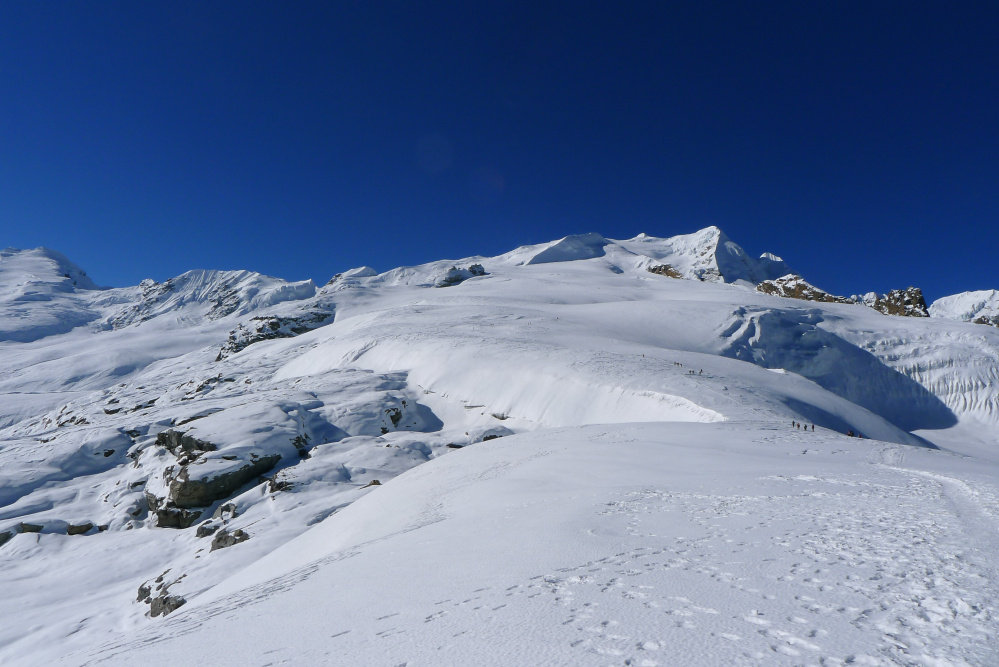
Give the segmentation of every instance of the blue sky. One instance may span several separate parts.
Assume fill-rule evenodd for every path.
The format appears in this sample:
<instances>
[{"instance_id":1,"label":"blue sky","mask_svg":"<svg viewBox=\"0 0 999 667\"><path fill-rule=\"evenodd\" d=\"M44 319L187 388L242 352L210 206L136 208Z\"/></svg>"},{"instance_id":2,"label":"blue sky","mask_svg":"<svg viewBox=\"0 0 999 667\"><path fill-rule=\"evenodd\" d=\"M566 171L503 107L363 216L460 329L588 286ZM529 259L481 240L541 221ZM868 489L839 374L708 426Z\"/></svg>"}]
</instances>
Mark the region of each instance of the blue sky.
<instances>
[{"instance_id":1,"label":"blue sky","mask_svg":"<svg viewBox=\"0 0 999 667\"><path fill-rule=\"evenodd\" d=\"M515 246L593 230L616 239L643 232L664 237L716 224L751 252L774 251L824 289L846 294L918 284L931 298L969 289L999 288L999 4L992 2L679 3L151 2L23 2L0 3L0 246L49 246L64 252L102 284L125 285L150 277L161 280L192 268L247 268L287 278L325 280L337 271L366 263L381 270L448 257L501 253Z\"/></svg>"}]
</instances>

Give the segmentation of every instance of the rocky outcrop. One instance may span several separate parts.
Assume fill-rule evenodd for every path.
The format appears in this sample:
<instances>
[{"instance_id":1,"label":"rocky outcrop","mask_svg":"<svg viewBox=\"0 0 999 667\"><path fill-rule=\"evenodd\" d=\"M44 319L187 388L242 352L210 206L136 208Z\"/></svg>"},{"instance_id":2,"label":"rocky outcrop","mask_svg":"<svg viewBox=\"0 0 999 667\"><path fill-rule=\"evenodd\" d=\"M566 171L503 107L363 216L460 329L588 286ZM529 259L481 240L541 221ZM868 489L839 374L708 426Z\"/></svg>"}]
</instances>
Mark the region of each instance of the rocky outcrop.
<instances>
[{"instance_id":1,"label":"rocky outcrop","mask_svg":"<svg viewBox=\"0 0 999 667\"><path fill-rule=\"evenodd\" d=\"M187 575L182 575L177 579L169 583L164 582L164 578L167 572L163 572L152 585L148 581L138 586L137 598L138 602L150 605L149 617L155 617L167 615L186 603L186 599L181 596L169 594L169 587L183 579ZM152 597L155 585L156 597Z\"/></svg>"},{"instance_id":2,"label":"rocky outcrop","mask_svg":"<svg viewBox=\"0 0 999 667\"><path fill-rule=\"evenodd\" d=\"M190 466L182 466L175 477L168 477L169 489L169 500L176 508L187 508L204 507L229 496L245 483L268 471L276 465L282 456L278 454L260 457L251 453L249 461L245 461L241 466L218 475L192 478Z\"/></svg>"},{"instance_id":3,"label":"rocky outcrop","mask_svg":"<svg viewBox=\"0 0 999 667\"><path fill-rule=\"evenodd\" d=\"M8 541L13 538L15 532L9 531L0 532L0 546L2 546Z\"/></svg>"},{"instance_id":4,"label":"rocky outcrop","mask_svg":"<svg viewBox=\"0 0 999 667\"><path fill-rule=\"evenodd\" d=\"M150 510L157 518L157 527L183 529L192 526L201 517L203 510L197 509L179 508L170 500L158 497L146 492L146 500Z\"/></svg>"},{"instance_id":5,"label":"rocky outcrop","mask_svg":"<svg viewBox=\"0 0 999 667\"><path fill-rule=\"evenodd\" d=\"M980 316L972 320L973 323L987 325L995 327L999 327L999 315L995 315L991 316Z\"/></svg>"},{"instance_id":6,"label":"rocky outcrop","mask_svg":"<svg viewBox=\"0 0 999 667\"><path fill-rule=\"evenodd\" d=\"M90 522L86 522L86 523L74 525L75 524L68 524L67 529L67 535L82 535L88 532L94 528L94 524Z\"/></svg>"},{"instance_id":7,"label":"rocky outcrop","mask_svg":"<svg viewBox=\"0 0 999 667\"><path fill-rule=\"evenodd\" d=\"M440 288L453 286L461 283L470 278L474 277L487 275L487 273L481 264L473 264L466 268L460 268L453 265L434 286Z\"/></svg>"},{"instance_id":8,"label":"rocky outcrop","mask_svg":"<svg viewBox=\"0 0 999 667\"><path fill-rule=\"evenodd\" d=\"M884 295L876 296L873 303L869 302L870 294L863 300L871 307L887 315L918 317L929 317L927 306L920 288L910 287L904 290L894 290Z\"/></svg>"},{"instance_id":9,"label":"rocky outcrop","mask_svg":"<svg viewBox=\"0 0 999 667\"><path fill-rule=\"evenodd\" d=\"M181 431L171 430L167 430L157 434L156 444L166 448L170 453L179 458L187 454L197 454L202 452L213 451L217 450L217 446L210 442L198 439L188 435Z\"/></svg>"},{"instance_id":10,"label":"rocky outcrop","mask_svg":"<svg viewBox=\"0 0 999 667\"><path fill-rule=\"evenodd\" d=\"M776 279L763 281L756 286L757 291L767 294L788 298L812 301L836 303L853 303L851 299L830 294L806 282L799 274L789 274Z\"/></svg>"},{"instance_id":11,"label":"rocky outcrop","mask_svg":"<svg viewBox=\"0 0 999 667\"><path fill-rule=\"evenodd\" d=\"M218 531L212 541L210 551L214 551L218 549L226 548L250 539L250 535L241 529L237 529L231 533L225 530Z\"/></svg>"},{"instance_id":12,"label":"rocky outcrop","mask_svg":"<svg viewBox=\"0 0 999 667\"><path fill-rule=\"evenodd\" d=\"M17 525L16 530L19 533L40 533L44 527L41 525L22 522Z\"/></svg>"},{"instance_id":13,"label":"rocky outcrop","mask_svg":"<svg viewBox=\"0 0 999 667\"><path fill-rule=\"evenodd\" d=\"M654 274L676 279L682 279L684 275L669 264L661 264L647 267L647 271Z\"/></svg>"},{"instance_id":14,"label":"rocky outcrop","mask_svg":"<svg viewBox=\"0 0 999 667\"><path fill-rule=\"evenodd\" d=\"M186 603L186 599L180 596L174 595L161 595L151 600L150 607L150 617L156 617L162 615L167 615L178 608L182 606Z\"/></svg>"},{"instance_id":15,"label":"rocky outcrop","mask_svg":"<svg viewBox=\"0 0 999 667\"><path fill-rule=\"evenodd\" d=\"M196 531L196 537L200 538L212 535L221 527L221 524L208 520L199 525Z\"/></svg>"},{"instance_id":16,"label":"rocky outcrop","mask_svg":"<svg viewBox=\"0 0 999 667\"><path fill-rule=\"evenodd\" d=\"M290 338L323 326L331 322L335 316L332 312L322 311L313 311L307 314L296 317L263 316L251 318L248 323L240 325L230 332L227 340L218 353L215 361L220 361L236 353L257 342L279 338Z\"/></svg>"},{"instance_id":17,"label":"rocky outcrop","mask_svg":"<svg viewBox=\"0 0 999 667\"><path fill-rule=\"evenodd\" d=\"M119 329L134 323L143 322L153 317L155 307L163 301L174 289L174 282L170 279L164 283L159 283L151 279L145 279L140 282L139 287L141 291L138 302L110 318L107 323L112 329Z\"/></svg>"}]
</instances>

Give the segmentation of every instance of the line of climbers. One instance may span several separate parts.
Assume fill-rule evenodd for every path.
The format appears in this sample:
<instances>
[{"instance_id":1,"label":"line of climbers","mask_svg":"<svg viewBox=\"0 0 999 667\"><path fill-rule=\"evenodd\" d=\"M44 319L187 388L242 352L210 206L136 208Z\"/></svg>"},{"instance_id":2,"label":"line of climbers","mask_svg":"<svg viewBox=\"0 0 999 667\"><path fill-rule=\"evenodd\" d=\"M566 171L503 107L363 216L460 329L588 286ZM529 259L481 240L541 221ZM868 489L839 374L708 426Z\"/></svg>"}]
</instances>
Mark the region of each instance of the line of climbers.
<instances>
[{"instance_id":1,"label":"line of climbers","mask_svg":"<svg viewBox=\"0 0 999 667\"><path fill-rule=\"evenodd\" d=\"M803 424L796 421L792 419L792 428L803 429L806 431L811 430L813 433L815 429L815 424ZM857 437L862 439L865 437L860 432L855 433L851 428L846 434L850 437Z\"/></svg>"}]
</instances>

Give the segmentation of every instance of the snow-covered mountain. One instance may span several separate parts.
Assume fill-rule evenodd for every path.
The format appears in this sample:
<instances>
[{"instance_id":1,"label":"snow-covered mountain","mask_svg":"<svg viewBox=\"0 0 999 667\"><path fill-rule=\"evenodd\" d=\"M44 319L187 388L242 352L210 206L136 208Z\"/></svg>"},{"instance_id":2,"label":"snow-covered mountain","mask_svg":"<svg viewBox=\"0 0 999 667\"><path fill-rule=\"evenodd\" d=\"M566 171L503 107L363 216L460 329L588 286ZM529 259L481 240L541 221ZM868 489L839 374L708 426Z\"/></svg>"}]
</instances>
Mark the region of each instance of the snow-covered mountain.
<instances>
[{"instance_id":1,"label":"snow-covered mountain","mask_svg":"<svg viewBox=\"0 0 999 667\"><path fill-rule=\"evenodd\" d=\"M967 321L988 310L962 295L934 302L929 317L906 317L912 291L878 297L894 315L815 289L773 254L752 258L714 226L685 236L615 240L587 233L490 257L475 256L378 273L366 266L337 274L323 287L240 271L192 271L162 283L102 290L64 256L45 249L0 252L0 618L0 662L7 664L189 664L206 659L229 664L485 664L993 664L999 657L999 577L994 562L999 536L999 329Z\"/></svg>"},{"instance_id":2,"label":"snow-covered mountain","mask_svg":"<svg viewBox=\"0 0 999 667\"><path fill-rule=\"evenodd\" d=\"M928 309L931 316L999 326L999 290L982 290L965 292L940 298L932 303Z\"/></svg>"}]
</instances>

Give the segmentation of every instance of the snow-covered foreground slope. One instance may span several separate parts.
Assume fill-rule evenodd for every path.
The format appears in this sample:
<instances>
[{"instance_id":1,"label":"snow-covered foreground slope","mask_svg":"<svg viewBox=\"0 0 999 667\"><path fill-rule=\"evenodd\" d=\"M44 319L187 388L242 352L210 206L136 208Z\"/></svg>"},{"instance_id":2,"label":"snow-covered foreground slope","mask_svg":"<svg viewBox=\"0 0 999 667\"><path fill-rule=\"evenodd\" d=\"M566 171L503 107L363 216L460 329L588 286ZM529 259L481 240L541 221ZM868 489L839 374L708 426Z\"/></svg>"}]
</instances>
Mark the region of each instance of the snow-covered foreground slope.
<instances>
[{"instance_id":1,"label":"snow-covered foreground slope","mask_svg":"<svg viewBox=\"0 0 999 667\"><path fill-rule=\"evenodd\" d=\"M875 664L990 664L996 660L994 597L999 454L999 329L941 318L890 317L862 305L783 299L754 291L754 283L788 271L772 254L753 260L715 227L686 236L613 241L591 233L501 254L377 272L365 267L342 273L320 288L245 272L192 271L163 283L100 290L64 257L50 251L3 251L1 305L23 319L0 343L0 664L193 662L210 649L221 663L442 664L682 664L868 662Z\"/></svg>"},{"instance_id":2,"label":"snow-covered foreground slope","mask_svg":"<svg viewBox=\"0 0 999 667\"><path fill-rule=\"evenodd\" d=\"M168 665L200 663L208 653L226 664L516 665L699 664L993 664L999 653L997 629L999 510L996 470L948 453L861 441L827 432L730 422L716 425L651 424L565 428L494 440L421 466L372 493L223 583L162 623L128 637L108 638L67 662Z\"/></svg>"}]
</instances>

